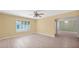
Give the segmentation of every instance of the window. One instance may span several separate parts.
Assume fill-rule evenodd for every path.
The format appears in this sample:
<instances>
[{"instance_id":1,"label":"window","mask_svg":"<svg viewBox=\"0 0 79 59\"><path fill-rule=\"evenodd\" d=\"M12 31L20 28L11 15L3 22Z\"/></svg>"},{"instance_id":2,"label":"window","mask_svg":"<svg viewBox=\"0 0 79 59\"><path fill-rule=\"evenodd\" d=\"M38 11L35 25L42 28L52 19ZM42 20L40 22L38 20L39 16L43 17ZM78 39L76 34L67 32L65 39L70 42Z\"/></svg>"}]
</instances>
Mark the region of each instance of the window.
<instances>
[{"instance_id":1,"label":"window","mask_svg":"<svg viewBox=\"0 0 79 59\"><path fill-rule=\"evenodd\" d=\"M25 21L27 20L24 21L16 20L16 32L29 31L30 29L30 21Z\"/></svg>"}]
</instances>

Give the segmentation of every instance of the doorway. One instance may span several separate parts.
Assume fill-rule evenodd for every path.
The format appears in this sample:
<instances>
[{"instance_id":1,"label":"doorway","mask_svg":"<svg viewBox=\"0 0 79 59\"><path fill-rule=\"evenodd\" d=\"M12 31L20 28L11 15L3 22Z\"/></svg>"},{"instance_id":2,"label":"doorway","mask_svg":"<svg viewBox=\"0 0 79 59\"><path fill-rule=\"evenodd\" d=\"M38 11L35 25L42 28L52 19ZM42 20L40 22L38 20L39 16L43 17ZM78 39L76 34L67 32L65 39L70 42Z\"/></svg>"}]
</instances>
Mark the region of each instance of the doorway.
<instances>
[{"instance_id":1,"label":"doorway","mask_svg":"<svg viewBox=\"0 0 79 59\"><path fill-rule=\"evenodd\" d=\"M56 19L55 23L56 21L56 36L69 37L79 37L79 17L77 16L73 17L68 17L57 19Z\"/></svg>"}]
</instances>

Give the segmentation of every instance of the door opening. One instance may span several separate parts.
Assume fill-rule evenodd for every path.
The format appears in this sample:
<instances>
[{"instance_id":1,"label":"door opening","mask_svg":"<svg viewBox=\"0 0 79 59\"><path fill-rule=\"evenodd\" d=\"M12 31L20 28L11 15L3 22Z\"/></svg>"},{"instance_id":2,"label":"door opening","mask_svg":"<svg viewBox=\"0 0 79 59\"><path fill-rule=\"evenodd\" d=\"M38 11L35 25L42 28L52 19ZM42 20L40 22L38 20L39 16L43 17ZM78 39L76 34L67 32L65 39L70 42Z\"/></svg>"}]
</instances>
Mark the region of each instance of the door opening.
<instances>
[{"instance_id":1,"label":"door opening","mask_svg":"<svg viewBox=\"0 0 79 59\"><path fill-rule=\"evenodd\" d=\"M59 35L66 36L78 36L79 30L79 17L77 16L73 17L69 17L57 19L55 20L56 24L56 34L54 35L59 36Z\"/></svg>"}]
</instances>

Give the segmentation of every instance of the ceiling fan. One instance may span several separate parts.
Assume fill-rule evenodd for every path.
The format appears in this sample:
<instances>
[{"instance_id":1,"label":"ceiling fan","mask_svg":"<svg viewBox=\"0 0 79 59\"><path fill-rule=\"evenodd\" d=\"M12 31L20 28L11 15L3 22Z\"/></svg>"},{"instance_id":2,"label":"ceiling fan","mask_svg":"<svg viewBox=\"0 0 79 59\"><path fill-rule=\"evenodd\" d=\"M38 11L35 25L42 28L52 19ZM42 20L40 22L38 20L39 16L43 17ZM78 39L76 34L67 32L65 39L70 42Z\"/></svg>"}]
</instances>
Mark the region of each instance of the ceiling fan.
<instances>
[{"instance_id":1,"label":"ceiling fan","mask_svg":"<svg viewBox=\"0 0 79 59\"><path fill-rule=\"evenodd\" d=\"M43 13L41 13L37 11L32 12L34 13L33 17L43 17L41 16L45 14Z\"/></svg>"}]
</instances>

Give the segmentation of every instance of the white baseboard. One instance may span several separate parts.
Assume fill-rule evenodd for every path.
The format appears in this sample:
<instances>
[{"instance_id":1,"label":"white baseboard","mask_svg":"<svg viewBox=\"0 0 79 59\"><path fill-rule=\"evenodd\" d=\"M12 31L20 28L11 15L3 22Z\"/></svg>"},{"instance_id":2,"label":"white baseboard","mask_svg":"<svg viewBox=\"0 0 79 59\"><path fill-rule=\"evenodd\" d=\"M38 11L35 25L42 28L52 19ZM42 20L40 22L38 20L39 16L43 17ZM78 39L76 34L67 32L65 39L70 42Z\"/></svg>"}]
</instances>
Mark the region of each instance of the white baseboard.
<instances>
[{"instance_id":1,"label":"white baseboard","mask_svg":"<svg viewBox=\"0 0 79 59\"><path fill-rule=\"evenodd\" d=\"M20 35L11 35L13 36L8 36L0 37L0 40L7 39L19 36Z\"/></svg>"},{"instance_id":2,"label":"white baseboard","mask_svg":"<svg viewBox=\"0 0 79 59\"><path fill-rule=\"evenodd\" d=\"M22 35L14 35L16 34L9 36L0 37L0 40L7 39L20 36L24 36ZM55 37L55 35L50 35L42 33L37 33L35 34L39 34L51 37ZM34 34L36 33L31 33Z\"/></svg>"},{"instance_id":3,"label":"white baseboard","mask_svg":"<svg viewBox=\"0 0 79 59\"><path fill-rule=\"evenodd\" d=\"M50 35L42 33L36 33L39 34L51 37L53 37L54 39L55 35Z\"/></svg>"},{"instance_id":4,"label":"white baseboard","mask_svg":"<svg viewBox=\"0 0 79 59\"><path fill-rule=\"evenodd\" d=\"M24 36L25 34L24 35L22 34L18 35L20 34L15 34L11 35L0 37L0 40L12 38L17 37Z\"/></svg>"},{"instance_id":5,"label":"white baseboard","mask_svg":"<svg viewBox=\"0 0 79 59\"><path fill-rule=\"evenodd\" d=\"M77 34L77 32L73 32L67 31L59 31L60 33L63 32L73 33Z\"/></svg>"}]
</instances>

